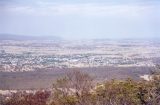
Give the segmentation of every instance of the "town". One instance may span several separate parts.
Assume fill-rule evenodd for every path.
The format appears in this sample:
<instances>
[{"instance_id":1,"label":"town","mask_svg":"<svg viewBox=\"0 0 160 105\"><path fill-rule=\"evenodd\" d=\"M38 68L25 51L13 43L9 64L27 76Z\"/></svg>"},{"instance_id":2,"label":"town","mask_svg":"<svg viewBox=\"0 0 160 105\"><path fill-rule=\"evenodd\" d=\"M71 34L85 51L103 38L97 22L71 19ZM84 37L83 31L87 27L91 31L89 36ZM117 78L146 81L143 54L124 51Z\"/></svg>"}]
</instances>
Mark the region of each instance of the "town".
<instances>
[{"instance_id":1,"label":"town","mask_svg":"<svg viewBox=\"0 0 160 105\"><path fill-rule=\"evenodd\" d=\"M105 39L107 40L102 39L104 40L77 40L73 41L65 40L46 40L42 41L36 40L18 41L14 41L6 40L0 42L0 71L3 72L14 72L33 71L42 69L46 70L54 68L76 68L97 67L112 66L121 67L125 67L144 66L151 67L156 65L154 64L159 64L160 52L160 45L158 41L154 40L147 40L143 41L139 40L109 40Z\"/></svg>"}]
</instances>

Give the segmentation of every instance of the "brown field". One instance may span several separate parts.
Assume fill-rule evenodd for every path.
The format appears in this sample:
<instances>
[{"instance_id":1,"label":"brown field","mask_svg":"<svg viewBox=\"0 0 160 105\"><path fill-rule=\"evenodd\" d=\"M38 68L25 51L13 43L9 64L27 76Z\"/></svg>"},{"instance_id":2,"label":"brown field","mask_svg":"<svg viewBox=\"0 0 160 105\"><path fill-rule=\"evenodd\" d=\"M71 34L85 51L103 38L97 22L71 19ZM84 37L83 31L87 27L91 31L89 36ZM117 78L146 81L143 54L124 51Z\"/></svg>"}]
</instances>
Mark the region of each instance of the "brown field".
<instances>
[{"instance_id":1,"label":"brown field","mask_svg":"<svg viewBox=\"0 0 160 105\"><path fill-rule=\"evenodd\" d=\"M0 75L0 90L17 89L38 89L51 88L52 84L56 79L61 78L71 71L74 70L79 70L87 73L94 77L95 81L101 81L115 79L122 79L131 78L135 80L138 80L140 75L149 74L150 72L153 68L149 67L101 67L97 68L91 68L65 69L58 69L56 68L52 70L40 70L28 72L1 72Z\"/></svg>"}]
</instances>

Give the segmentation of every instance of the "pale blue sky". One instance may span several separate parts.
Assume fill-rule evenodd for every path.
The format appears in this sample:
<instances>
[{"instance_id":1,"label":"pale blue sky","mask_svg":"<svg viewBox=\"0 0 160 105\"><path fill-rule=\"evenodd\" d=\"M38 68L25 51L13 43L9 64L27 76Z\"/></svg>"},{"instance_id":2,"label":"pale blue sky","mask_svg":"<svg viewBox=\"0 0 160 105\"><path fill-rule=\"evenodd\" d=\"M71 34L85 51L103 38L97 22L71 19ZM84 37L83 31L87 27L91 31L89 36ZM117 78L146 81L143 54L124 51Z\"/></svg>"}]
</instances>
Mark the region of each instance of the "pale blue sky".
<instances>
[{"instance_id":1,"label":"pale blue sky","mask_svg":"<svg viewBox=\"0 0 160 105\"><path fill-rule=\"evenodd\" d=\"M50 36L50 35L62 37L70 39L83 38L142 38L149 38L160 37L160 0L113 0L97 0L0 0L0 33L6 33L22 35L30 35L41 36L43 35Z\"/></svg>"}]
</instances>

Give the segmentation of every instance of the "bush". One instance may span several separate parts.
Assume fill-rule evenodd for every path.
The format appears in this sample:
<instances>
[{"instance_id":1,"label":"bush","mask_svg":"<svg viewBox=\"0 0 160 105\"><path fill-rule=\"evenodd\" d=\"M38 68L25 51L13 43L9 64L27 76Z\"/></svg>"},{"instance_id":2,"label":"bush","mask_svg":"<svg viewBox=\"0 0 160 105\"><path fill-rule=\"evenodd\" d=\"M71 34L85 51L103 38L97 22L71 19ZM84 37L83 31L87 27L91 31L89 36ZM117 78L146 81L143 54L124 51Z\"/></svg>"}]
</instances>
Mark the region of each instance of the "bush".
<instances>
[{"instance_id":1,"label":"bush","mask_svg":"<svg viewBox=\"0 0 160 105\"><path fill-rule=\"evenodd\" d=\"M50 92L44 91L39 91L35 93L36 94L32 93L20 92L12 94L10 98L5 100L4 105L46 105L46 103L50 95Z\"/></svg>"},{"instance_id":2,"label":"bush","mask_svg":"<svg viewBox=\"0 0 160 105\"><path fill-rule=\"evenodd\" d=\"M1 101L1 105L160 105L160 73L153 73L152 75L152 79L149 81L143 81L145 80L138 81L134 81L130 79L124 80L125 81L115 80L107 81L103 83L100 83L96 85L94 85L93 80L93 78L89 76L90 75L78 71L74 71L63 78L58 80L54 85L53 83L53 88L52 92L44 91L39 91L35 93L18 92L18 93L13 94L7 99L5 99L5 101ZM0 97L2 98L4 99L4 97Z\"/></svg>"}]
</instances>

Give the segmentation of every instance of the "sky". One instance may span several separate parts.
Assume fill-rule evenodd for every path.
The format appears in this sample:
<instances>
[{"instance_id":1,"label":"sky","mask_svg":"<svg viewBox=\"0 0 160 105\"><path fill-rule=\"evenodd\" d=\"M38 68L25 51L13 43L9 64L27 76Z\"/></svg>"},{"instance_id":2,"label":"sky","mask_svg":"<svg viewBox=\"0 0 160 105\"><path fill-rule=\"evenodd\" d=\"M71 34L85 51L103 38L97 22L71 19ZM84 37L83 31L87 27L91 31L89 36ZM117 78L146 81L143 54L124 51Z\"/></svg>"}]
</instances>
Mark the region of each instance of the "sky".
<instances>
[{"instance_id":1,"label":"sky","mask_svg":"<svg viewBox=\"0 0 160 105\"><path fill-rule=\"evenodd\" d=\"M0 0L0 33L21 35L42 36L56 36L68 39L94 39L99 38L97 39L110 38L155 38L160 37L160 0Z\"/></svg>"}]
</instances>

